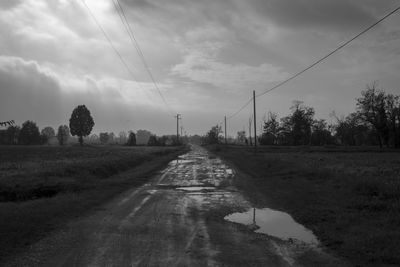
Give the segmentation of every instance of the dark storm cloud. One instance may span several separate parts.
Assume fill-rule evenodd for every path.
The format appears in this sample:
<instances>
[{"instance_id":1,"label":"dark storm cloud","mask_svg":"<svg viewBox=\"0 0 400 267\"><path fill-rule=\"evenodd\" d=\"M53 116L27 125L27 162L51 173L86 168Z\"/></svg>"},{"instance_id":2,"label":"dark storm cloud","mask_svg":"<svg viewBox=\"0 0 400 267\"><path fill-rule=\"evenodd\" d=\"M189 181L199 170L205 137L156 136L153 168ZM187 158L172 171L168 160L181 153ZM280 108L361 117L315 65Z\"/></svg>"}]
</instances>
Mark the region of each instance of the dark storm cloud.
<instances>
[{"instance_id":1,"label":"dark storm cloud","mask_svg":"<svg viewBox=\"0 0 400 267\"><path fill-rule=\"evenodd\" d=\"M374 16L367 10L372 6L368 6L361 1L335 0L302 0L298 1L286 0L271 0L267 1L259 0L251 0L252 6L258 14L282 26L293 28L327 28L342 31L349 30L370 24L375 20Z\"/></svg>"},{"instance_id":2,"label":"dark storm cloud","mask_svg":"<svg viewBox=\"0 0 400 267\"><path fill-rule=\"evenodd\" d=\"M25 61L19 58L13 57L0 57L0 99L4 100L1 104L0 108L2 117L18 120L34 119L39 117L46 121L57 119L57 112L62 104L62 99L60 85L56 78L39 67L37 63L30 61Z\"/></svg>"},{"instance_id":3,"label":"dark storm cloud","mask_svg":"<svg viewBox=\"0 0 400 267\"><path fill-rule=\"evenodd\" d=\"M39 127L50 126L55 128L62 124L68 124L69 117L74 107L81 104L85 104L91 112L95 120L94 132L107 131L113 131L117 133L121 130L137 129L144 128L156 132L162 132L173 124L160 115L160 110L153 107L124 101L124 97L119 93L118 88L102 84L91 78L84 76L79 86L84 88L62 88L67 86L58 75L34 61L26 61L18 57L10 57L0 56L0 121L15 120L18 125L29 119L38 123Z\"/></svg>"},{"instance_id":4,"label":"dark storm cloud","mask_svg":"<svg viewBox=\"0 0 400 267\"><path fill-rule=\"evenodd\" d=\"M163 17L170 16L176 20L182 18L186 23L179 26L185 28L192 25L206 21L216 21L228 27L232 25L235 16L251 18L257 17L257 19L271 22L280 26L296 29L305 28L310 28L328 29L340 31L347 31L367 25L376 20L374 13L382 8L376 1L367 1L357 0L353 1L345 0L299 0L295 1L291 0L253 0L245 1L245 5L242 1L215 1L209 0L201 1L191 0L187 1L179 0L172 0L167 3L158 1L148 0L132 1L124 0L123 5L135 9L142 9L151 10L155 14L159 14Z\"/></svg>"}]
</instances>

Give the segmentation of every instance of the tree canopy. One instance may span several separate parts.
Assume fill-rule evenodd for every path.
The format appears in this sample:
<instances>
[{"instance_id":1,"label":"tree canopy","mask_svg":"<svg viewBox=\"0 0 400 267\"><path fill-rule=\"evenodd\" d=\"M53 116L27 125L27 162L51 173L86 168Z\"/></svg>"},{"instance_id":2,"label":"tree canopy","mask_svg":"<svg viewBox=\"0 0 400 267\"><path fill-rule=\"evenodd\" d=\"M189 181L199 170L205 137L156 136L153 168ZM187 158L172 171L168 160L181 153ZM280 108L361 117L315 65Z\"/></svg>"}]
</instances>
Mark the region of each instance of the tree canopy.
<instances>
[{"instance_id":1,"label":"tree canopy","mask_svg":"<svg viewBox=\"0 0 400 267\"><path fill-rule=\"evenodd\" d=\"M79 142L82 146L83 142L83 137L88 136L91 132L93 128L94 124L94 121L91 115L89 110L87 109L85 105L78 105L73 111L71 115L71 117L69 121L70 131L73 136L78 136L79 138Z\"/></svg>"}]
</instances>

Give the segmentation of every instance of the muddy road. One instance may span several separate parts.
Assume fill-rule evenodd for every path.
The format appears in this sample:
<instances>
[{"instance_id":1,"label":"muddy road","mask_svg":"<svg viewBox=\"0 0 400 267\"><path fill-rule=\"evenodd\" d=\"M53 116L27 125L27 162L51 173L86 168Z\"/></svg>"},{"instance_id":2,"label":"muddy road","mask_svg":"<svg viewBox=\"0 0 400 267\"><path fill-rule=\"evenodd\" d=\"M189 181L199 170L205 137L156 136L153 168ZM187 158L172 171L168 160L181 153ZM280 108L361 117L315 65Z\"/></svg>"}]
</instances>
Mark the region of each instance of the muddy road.
<instances>
[{"instance_id":1,"label":"muddy road","mask_svg":"<svg viewBox=\"0 0 400 267\"><path fill-rule=\"evenodd\" d=\"M4 265L8 266L344 266L344 263L325 252L311 232L295 222L288 214L267 209L254 209L246 197L234 187L234 180L239 178L234 169L202 148L193 145L190 152L171 162L166 169L142 187L129 190L125 193L86 217L77 219L62 230L56 232L32 246L28 251Z\"/></svg>"}]
</instances>

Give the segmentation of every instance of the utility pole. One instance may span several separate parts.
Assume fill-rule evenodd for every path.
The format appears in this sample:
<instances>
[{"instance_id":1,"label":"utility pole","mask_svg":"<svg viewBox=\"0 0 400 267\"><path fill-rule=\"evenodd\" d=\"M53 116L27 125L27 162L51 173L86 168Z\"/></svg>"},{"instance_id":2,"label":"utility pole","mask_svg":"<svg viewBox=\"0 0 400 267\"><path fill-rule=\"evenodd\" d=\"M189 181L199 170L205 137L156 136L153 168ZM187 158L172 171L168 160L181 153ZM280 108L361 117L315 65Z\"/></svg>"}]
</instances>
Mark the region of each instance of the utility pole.
<instances>
[{"instance_id":1,"label":"utility pole","mask_svg":"<svg viewBox=\"0 0 400 267\"><path fill-rule=\"evenodd\" d=\"M226 116L224 116L225 128L225 132L224 130L225 136L225 144L227 144L227 131L226 133L227 129L226 120Z\"/></svg>"},{"instance_id":2,"label":"utility pole","mask_svg":"<svg viewBox=\"0 0 400 267\"><path fill-rule=\"evenodd\" d=\"M257 140L256 125L256 105L255 90L253 90L253 98L254 114L254 140L255 150L257 147Z\"/></svg>"},{"instance_id":3,"label":"utility pole","mask_svg":"<svg viewBox=\"0 0 400 267\"><path fill-rule=\"evenodd\" d=\"M181 119L181 114L176 114L178 115L174 116L177 120L177 126L176 124L177 129L176 127L177 132L176 136L177 134L177 143L179 143L179 119Z\"/></svg>"},{"instance_id":4,"label":"utility pole","mask_svg":"<svg viewBox=\"0 0 400 267\"><path fill-rule=\"evenodd\" d=\"M181 131L181 136L183 136L183 126L180 127Z\"/></svg>"},{"instance_id":5,"label":"utility pole","mask_svg":"<svg viewBox=\"0 0 400 267\"><path fill-rule=\"evenodd\" d=\"M252 138L251 133L252 119L253 118L249 117L249 122L248 120L249 124L249 145L252 146Z\"/></svg>"}]
</instances>

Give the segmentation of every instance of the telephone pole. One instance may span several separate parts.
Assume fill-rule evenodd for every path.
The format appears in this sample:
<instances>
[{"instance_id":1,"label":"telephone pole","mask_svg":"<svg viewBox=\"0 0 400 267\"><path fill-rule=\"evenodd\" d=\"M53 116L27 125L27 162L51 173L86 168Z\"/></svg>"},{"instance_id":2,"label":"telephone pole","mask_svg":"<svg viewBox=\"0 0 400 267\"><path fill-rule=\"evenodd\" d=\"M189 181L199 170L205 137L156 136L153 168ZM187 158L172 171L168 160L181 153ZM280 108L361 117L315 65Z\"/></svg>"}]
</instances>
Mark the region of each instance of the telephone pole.
<instances>
[{"instance_id":1,"label":"telephone pole","mask_svg":"<svg viewBox=\"0 0 400 267\"><path fill-rule=\"evenodd\" d=\"M177 120L177 126L176 124L177 129L176 127L177 132L176 137L177 135L177 143L179 143L179 119L181 119L181 114L176 114L178 115L174 116Z\"/></svg>"},{"instance_id":2,"label":"telephone pole","mask_svg":"<svg viewBox=\"0 0 400 267\"><path fill-rule=\"evenodd\" d=\"M255 150L257 147L257 140L256 125L256 105L255 90L253 90L253 101L254 111L253 109L254 115L254 140Z\"/></svg>"},{"instance_id":3,"label":"telephone pole","mask_svg":"<svg viewBox=\"0 0 400 267\"><path fill-rule=\"evenodd\" d=\"M225 144L227 144L227 131L226 133L227 129L226 120L226 116L224 116L224 120L225 124L224 123L225 128L225 132L224 130L225 136Z\"/></svg>"}]
</instances>

